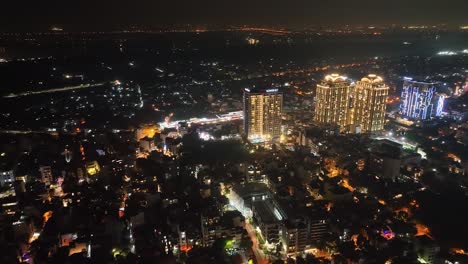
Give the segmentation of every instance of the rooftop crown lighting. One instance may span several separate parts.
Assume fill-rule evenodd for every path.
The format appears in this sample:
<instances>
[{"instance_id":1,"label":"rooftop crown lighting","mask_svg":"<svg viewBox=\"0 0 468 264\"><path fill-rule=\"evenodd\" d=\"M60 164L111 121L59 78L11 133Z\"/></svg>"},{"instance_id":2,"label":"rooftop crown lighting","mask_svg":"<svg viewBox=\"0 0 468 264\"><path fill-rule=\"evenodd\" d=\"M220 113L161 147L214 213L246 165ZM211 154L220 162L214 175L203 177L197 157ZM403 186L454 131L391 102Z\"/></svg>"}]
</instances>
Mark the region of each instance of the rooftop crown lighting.
<instances>
[{"instance_id":1,"label":"rooftop crown lighting","mask_svg":"<svg viewBox=\"0 0 468 264\"><path fill-rule=\"evenodd\" d=\"M379 83L383 82L383 79L381 77L374 74L369 74L368 76L361 79L362 82L371 83Z\"/></svg>"},{"instance_id":2,"label":"rooftop crown lighting","mask_svg":"<svg viewBox=\"0 0 468 264\"><path fill-rule=\"evenodd\" d=\"M335 74L332 74L325 76L325 81L329 81L333 82L340 81L344 81L348 78L347 77L339 75L340 74L333 73Z\"/></svg>"}]
</instances>

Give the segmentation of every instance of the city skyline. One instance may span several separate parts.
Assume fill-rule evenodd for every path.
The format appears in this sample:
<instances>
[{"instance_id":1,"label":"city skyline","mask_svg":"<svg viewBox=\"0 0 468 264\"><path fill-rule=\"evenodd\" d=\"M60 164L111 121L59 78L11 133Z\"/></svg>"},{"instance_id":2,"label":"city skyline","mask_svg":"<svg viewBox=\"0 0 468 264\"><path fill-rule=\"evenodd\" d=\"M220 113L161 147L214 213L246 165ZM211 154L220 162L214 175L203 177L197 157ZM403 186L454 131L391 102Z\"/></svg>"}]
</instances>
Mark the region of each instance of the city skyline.
<instances>
[{"instance_id":1,"label":"city skyline","mask_svg":"<svg viewBox=\"0 0 468 264\"><path fill-rule=\"evenodd\" d=\"M0 264L60 264L67 263L158 264L331 264L335 263L436 264L468 264L468 96L468 28L466 0L428 1L263 0L224 2L211 0L187 1L114 0L62 2L53 0L29 3L11 1L3 4L0 20L0 240Z\"/></svg>"}]
</instances>

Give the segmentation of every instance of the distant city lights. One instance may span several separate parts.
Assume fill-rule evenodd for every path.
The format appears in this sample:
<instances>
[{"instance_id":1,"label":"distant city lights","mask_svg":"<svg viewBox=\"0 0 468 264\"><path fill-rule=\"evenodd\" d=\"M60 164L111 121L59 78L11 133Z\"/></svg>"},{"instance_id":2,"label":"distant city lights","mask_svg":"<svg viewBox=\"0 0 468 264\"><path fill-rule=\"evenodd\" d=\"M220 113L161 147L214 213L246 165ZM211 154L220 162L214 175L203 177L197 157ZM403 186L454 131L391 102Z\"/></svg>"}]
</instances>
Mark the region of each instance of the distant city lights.
<instances>
[{"instance_id":1,"label":"distant city lights","mask_svg":"<svg viewBox=\"0 0 468 264\"><path fill-rule=\"evenodd\" d=\"M465 49L460 51L444 50L440 51L436 54L439 56L453 56L462 54L466 54L468 53L468 49Z\"/></svg>"}]
</instances>

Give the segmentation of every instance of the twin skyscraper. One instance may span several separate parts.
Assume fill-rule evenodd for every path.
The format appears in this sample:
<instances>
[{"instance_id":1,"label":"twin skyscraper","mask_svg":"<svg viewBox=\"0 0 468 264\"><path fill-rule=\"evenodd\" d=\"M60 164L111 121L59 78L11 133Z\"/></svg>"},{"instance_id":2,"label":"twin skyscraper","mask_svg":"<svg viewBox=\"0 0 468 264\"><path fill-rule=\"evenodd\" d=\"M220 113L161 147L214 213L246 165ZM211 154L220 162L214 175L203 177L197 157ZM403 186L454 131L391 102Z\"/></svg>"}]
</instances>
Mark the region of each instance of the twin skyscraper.
<instances>
[{"instance_id":1,"label":"twin skyscraper","mask_svg":"<svg viewBox=\"0 0 468 264\"><path fill-rule=\"evenodd\" d=\"M385 122L386 101L389 93L389 87L385 83L381 77L371 74L354 83L350 82L347 77L336 74L326 75L322 82L317 85L315 103L315 110L314 121L318 124L337 126L341 132L362 133L369 133L383 130ZM283 107L283 94L277 89L250 89L246 88L244 91L244 131L250 141L255 142L259 142L275 140L279 140L281 136L281 122Z\"/></svg>"},{"instance_id":2,"label":"twin skyscraper","mask_svg":"<svg viewBox=\"0 0 468 264\"><path fill-rule=\"evenodd\" d=\"M322 82L317 85L314 121L319 124L335 125L339 128L340 132L363 133L369 133L383 130L385 122L386 101L389 93L389 88L379 76L371 74L354 83L350 82L347 77L336 74L332 74L326 76Z\"/></svg>"}]
</instances>

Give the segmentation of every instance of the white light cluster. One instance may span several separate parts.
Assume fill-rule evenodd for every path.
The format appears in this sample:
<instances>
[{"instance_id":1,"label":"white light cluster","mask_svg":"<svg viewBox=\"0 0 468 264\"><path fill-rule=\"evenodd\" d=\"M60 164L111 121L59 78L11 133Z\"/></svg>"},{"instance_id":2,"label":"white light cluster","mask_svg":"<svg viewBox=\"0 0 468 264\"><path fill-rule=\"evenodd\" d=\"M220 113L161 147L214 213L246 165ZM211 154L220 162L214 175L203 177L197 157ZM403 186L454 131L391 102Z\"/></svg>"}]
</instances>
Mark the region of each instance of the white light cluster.
<instances>
[{"instance_id":1,"label":"white light cluster","mask_svg":"<svg viewBox=\"0 0 468 264\"><path fill-rule=\"evenodd\" d=\"M458 53L451 51L441 51L437 53L437 55L444 56L450 56L455 55Z\"/></svg>"}]
</instances>

